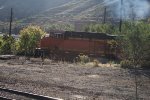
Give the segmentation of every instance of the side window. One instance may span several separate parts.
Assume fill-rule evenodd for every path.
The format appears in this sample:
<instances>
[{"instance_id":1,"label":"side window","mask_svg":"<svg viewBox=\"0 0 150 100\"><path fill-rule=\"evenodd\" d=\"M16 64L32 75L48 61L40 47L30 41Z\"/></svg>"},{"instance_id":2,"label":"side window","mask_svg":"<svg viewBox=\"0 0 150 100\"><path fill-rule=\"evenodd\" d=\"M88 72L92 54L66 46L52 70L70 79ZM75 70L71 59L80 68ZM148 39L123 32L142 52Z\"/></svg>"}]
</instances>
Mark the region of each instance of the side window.
<instances>
[{"instance_id":1,"label":"side window","mask_svg":"<svg viewBox=\"0 0 150 100\"><path fill-rule=\"evenodd\" d=\"M54 34L54 38L61 39L59 38L64 38L63 35L64 34Z\"/></svg>"}]
</instances>

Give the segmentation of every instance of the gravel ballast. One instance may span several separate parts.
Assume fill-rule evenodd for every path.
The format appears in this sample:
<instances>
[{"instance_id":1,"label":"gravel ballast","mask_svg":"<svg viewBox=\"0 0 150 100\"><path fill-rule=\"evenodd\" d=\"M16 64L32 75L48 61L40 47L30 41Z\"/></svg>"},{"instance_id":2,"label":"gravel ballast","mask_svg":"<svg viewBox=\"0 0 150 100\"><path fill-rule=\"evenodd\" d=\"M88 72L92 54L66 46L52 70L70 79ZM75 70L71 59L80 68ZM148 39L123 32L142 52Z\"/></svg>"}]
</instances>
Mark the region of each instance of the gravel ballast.
<instances>
[{"instance_id":1,"label":"gravel ballast","mask_svg":"<svg viewBox=\"0 0 150 100\"><path fill-rule=\"evenodd\" d=\"M25 92L33 93L41 95L59 98L61 98L65 100L130 100L134 100L135 98L135 81L134 76L135 78L134 70L130 69L125 69L114 67L99 67L85 66L78 64L72 64L60 62L57 63L55 62L48 61L43 64L38 61L24 61L13 59L15 60L0 60L0 87L10 88L12 89L19 90ZM138 70L138 76L137 74L138 84L138 98L142 100L149 100L150 96L150 70ZM1 97L1 92L0 95Z\"/></svg>"}]
</instances>

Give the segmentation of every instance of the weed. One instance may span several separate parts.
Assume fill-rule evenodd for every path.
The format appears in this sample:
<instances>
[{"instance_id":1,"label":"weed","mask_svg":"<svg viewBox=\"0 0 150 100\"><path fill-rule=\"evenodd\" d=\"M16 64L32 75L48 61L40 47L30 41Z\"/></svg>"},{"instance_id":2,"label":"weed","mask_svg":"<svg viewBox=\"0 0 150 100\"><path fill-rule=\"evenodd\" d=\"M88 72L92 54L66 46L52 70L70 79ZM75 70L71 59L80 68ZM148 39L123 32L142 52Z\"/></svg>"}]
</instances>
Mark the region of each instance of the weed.
<instances>
[{"instance_id":1,"label":"weed","mask_svg":"<svg viewBox=\"0 0 150 100\"><path fill-rule=\"evenodd\" d=\"M128 68L132 67L132 62L128 60L124 60L120 62L121 67L124 68Z\"/></svg>"},{"instance_id":2,"label":"weed","mask_svg":"<svg viewBox=\"0 0 150 100\"><path fill-rule=\"evenodd\" d=\"M90 58L86 55L84 55L80 54L80 56L79 54L77 58L76 58L78 62L82 63L83 64L90 62Z\"/></svg>"},{"instance_id":3,"label":"weed","mask_svg":"<svg viewBox=\"0 0 150 100\"><path fill-rule=\"evenodd\" d=\"M96 59L94 59L93 62L93 67L98 67L99 65L99 61Z\"/></svg>"}]
</instances>

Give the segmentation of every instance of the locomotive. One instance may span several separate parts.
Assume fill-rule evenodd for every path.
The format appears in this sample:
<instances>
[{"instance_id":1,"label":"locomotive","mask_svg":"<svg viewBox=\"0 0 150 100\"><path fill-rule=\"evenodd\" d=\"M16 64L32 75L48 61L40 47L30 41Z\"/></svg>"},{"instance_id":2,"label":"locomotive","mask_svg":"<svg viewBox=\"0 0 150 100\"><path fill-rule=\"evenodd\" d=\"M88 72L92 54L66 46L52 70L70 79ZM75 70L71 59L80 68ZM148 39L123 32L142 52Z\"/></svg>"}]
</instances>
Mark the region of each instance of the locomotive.
<instances>
[{"instance_id":1,"label":"locomotive","mask_svg":"<svg viewBox=\"0 0 150 100\"><path fill-rule=\"evenodd\" d=\"M39 48L41 49L39 50L43 50L48 53L45 55L52 54L56 54L60 56L64 56L69 55L69 56L73 55L77 55L82 53L83 54L91 56L116 56L114 51L112 51L108 42L108 41L115 40L117 36L116 35L112 35L104 33L85 32L81 32L67 31L54 31L52 32L51 32L41 39Z\"/></svg>"}]
</instances>

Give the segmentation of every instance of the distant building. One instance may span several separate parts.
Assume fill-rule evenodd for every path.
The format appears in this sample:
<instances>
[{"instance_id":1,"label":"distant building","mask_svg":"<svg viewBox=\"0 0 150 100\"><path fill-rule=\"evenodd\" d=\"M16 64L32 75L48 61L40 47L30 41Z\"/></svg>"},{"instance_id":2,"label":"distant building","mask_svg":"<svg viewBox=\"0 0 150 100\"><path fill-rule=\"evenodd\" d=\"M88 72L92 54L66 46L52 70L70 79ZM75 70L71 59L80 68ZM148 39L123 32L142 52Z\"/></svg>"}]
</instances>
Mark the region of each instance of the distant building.
<instances>
[{"instance_id":1,"label":"distant building","mask_svg":"<svg viewBox=\"0 0 150 100\"><path fill-rule=\"evenodd\" d=\"M20 35L11 34L13 35L10 35L16 39L16 40L20 38ZM0 36L4 36L4 34L0 34Z\"/></svg>"}]
</instances>

